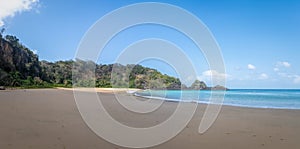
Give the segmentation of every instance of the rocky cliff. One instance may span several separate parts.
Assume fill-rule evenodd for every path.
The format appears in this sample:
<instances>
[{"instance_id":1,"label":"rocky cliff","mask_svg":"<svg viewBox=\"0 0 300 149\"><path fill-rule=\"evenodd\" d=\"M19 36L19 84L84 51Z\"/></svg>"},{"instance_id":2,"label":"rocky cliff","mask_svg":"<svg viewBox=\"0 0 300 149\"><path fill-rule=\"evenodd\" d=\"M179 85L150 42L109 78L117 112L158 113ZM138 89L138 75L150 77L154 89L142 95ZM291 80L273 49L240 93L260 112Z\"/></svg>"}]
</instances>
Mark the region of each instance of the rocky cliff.
<instances>
[{"instance_id":1,"label":"rocky cliff","mask_svg":"<svg viewBox=\"0 0 300 149\"><path fill-rule=\"evenodd\" d=\"M5 38L0 37L0 85L11 86L20 85L20 82L15 80L18 80L27 79L28 76L33 77L39 77L40 73L40 68L39 63L38 56L31 51L27 48L18 42L18 39L14 36L7 35Z\"/></svg>"},{"instance_id":2,"label":"rocky cliff","mask_svg":"<svg viewBox=\"0 0 300 149\"><path fill-rule=\"evenodd\" d=\"M0 40L0 69L4 72L20 72L20 77L24 79L28 76L39 76L40 70L38 56L31 51L25 47L21 45L14 45L11 43L2 38Z\"/></svg>"}]
</instances>

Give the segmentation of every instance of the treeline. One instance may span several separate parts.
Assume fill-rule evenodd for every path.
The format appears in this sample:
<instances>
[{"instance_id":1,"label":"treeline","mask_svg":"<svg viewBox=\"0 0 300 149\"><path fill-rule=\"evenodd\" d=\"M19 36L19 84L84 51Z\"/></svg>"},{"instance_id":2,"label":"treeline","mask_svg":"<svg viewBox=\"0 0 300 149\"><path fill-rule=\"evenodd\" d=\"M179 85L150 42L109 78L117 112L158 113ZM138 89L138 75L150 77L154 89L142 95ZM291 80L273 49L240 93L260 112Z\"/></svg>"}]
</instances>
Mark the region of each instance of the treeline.
<instances>
[{"instance_id":1,"label":"treeline","mask_svg":"<svg viewBox=\"0 0 300 149\"><path fill-rule=\"evenodd\" d=\"M87 87L91 86L102 87L132 88L149 89L149 88L154 89L159 89L163 88L172 89L180 89L181 83L179 79L174 77L169 76L165 74L162 74L156 70L138 65L127 65L115 64L99 65L89 61L76 60L73 64L73 82L75 86Z\"/></svg>"}]
</instances>

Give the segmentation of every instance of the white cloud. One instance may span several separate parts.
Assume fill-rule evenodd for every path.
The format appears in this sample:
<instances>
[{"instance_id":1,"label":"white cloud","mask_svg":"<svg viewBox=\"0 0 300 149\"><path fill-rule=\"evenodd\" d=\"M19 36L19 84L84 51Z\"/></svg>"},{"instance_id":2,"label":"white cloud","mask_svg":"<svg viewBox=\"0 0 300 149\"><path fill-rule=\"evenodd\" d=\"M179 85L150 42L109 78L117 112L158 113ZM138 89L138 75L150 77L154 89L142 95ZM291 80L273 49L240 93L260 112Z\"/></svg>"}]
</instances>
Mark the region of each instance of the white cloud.
<instances>
[{"instance_id":1,"label":"white cloud","mask_svg":"<svg viewBox=\"0 0 300 149\"><path fill-rule=\"evenodd\" d=\"M292 66L289 62L285 61L281 61L277 62L274 69L273 69L277 74L277 75L283 79L285 80L283 81L288 81L288 82L296 84L300 84L300 75L293 73L292 73L286 69L284 68L290 68Z\"/></svg>"},{"instance_id":2,"label":"white cloud","mask_svg":"<svg viewBox=\"0 0 300 149\"><path fill-rule=\"evenodd\" d=\"M261 75L260 73L259 79L264 80L269 78L269 76L267 74L263 73Z\"/></svg>"},{"instance_id":3,"label":"white cloud","mask_svg":"<svg viewBox=\"0 0 300 149\"><path fill-rule=\"evenodd\" d=\"M282 62L277 62L276 66L279 67L284 67L288 68L292 66L291 65L289 62L284 61Z\"/></svg>"},{"instance_id":4,"label":"white cloud","mask_svg":"<svg viewBox=\"0 0 300 149\"><path fill-rule=\"evenodd\" d=\"M298 75L296 75L293 81L295 84L300 84L300 76Z\"/></svg>"},{"instance_id":5,"label":"white cloud","mask_svg":"<svg viewBox=\"0 0 300 149\"><path fill-rule=\"evenodd\" d=\"M198 77L198 79L203 80L210 80L212 77L212 79L216 79L217 81L221 81L229 78L230 76L230 75L223 73L221 73L215 70L206 70L208 71L204 71L200 77Z\"/></svg>"},{"instance_id":6,"label":"white cloud","mask_svg":"<svg viewBox=\"0 0 300 149\"><path fill-rule=\"evenodd\" d=\"M249 70L255 70L257 68L253 65L251 64L247 64L249 65L247 66Z\"/></svg>"},{"instance_id":7,"label":"white cloud","mask_svg":"<svg viewBox=\"0 0 300 149\"><path fill-rule=\"evenodd\" d=\"M13 17L16 13L20 13L24 11L28 11L28 10L32 9L33 6L37 4L39 0L0 0L0 27L4 25L4 22L5 18L9 17Z\"/></svg>"},{"instance_id":8,"label":"white cloud","mask_svg":"<svg viewBox=\"0 0 300 149\"><path fill-rule=\"evenodd\" d=\"M300 75L295 74L291 74L279 72L278 74L279 76L287 79L293 81L293 83L298 84L300 84Z\"/></svg>"}]
</instances>

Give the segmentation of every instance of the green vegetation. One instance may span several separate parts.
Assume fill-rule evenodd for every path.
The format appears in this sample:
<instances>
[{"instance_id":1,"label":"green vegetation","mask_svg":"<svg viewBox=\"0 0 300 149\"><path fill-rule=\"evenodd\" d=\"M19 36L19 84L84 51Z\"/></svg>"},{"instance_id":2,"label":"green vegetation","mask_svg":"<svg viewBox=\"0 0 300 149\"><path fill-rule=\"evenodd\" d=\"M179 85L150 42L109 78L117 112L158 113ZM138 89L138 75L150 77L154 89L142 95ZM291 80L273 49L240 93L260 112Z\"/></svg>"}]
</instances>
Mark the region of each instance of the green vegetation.
<instances>
[{"instance_id":1,"label":"green vegetation","mask_svg":"<svg viewBox=\"0 0 300 149\"><path fill-rule=\"evenodd\" d=\"M126 66L119 64L98 65L90 61L77 60L61 61L56 62L40 61L38 59L38 55L34 53L25 46L21 44L16 36L7 35L3 37L4 30L1 30L0 39L0 86L18 87L25 88L36 88L61 87L72 87L73 83L77 86L88 87L120 87L143 88L141 89L149 88L153 88L157 89L162 88L177 89L181 87L181 83L179 79L161 73L154 69L144 67L140 65L126 65ZM72 67L74 71L72 77Z\"/></svg>"},{"instance_id":2,"label":"green vegetation","mask_svg":"<svg viewBox=\"0 0 300 149\"><path fill-rule=\"evenodd\" d=\"M133 65L109 64L105 65L99 64L95 64L93 61L73 60L52 62L44 61L39 61L38 55L34 53L25 46L21 44L16 36L7 35L3 37L4 30L2 28L0 35L0 86L16 87L23 88L40 88L63 87L70 87L74 86L87 87L125 87L145 89L182 89L192 89L196 90L203 89L209 89L203 81L197 80L189 87L181 83L179 79L174 77L163 74L154 69L141 66L142 65Z\"/></svg>"}]
</instances>

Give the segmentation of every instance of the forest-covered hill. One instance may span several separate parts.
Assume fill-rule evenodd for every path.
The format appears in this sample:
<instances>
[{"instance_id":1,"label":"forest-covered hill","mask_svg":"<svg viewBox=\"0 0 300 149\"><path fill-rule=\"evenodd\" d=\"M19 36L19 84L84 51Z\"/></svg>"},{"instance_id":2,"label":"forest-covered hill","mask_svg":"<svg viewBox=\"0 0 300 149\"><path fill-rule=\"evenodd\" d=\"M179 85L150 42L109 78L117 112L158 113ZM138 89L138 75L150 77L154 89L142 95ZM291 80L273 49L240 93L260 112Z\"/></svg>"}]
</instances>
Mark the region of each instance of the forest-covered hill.
<instances>
[{"instance_id":1,"label":"forest-covered hill","mask_svg":"<svg viewBox=\"0 0 300 149\"><path fill-rule=\"evenodd\" d=\"M70 87L73 85L87 87L93 86L100 87L126 87L146 89L147 88L155 88L180 89L182 85L183 88L189 88L181 84L180 79L163 74L156 70L139 65L134 65L108 64L104 65L100 64L96 64L90 61L74 60L52 62L44 61L39 61L38 55L34 53L28 48L20 43L18 38L16 36L8 35L4 37L0 33L0 86L19 87L46 87L61 86ZM208 88L204 82L196 80L190 88L193 89L203 89ZM112 72L113 68L115 70L123 70L120 72L128 72L128 74L122 74L116 71ZM73 72L73 79L72 76L72 68L75 68ZM89 70L85 68L94 68ZM93 75L95 79L91 79Z\"/></svg>"},{"instance_id":2,"label":"forest-covered hill","mask_svg":"<svg viewBox=\"0 0 300 149\"><path fill-rule=\"evenodd\" d=\"M77 59L76 60L58 61L57 62L39 61L38 55L28 48L19 42L19 40L16 36L10 35L3 36L3 30L1 30L0 35L0 86L13 87L35 88L54 87L60 86L61 87L70 87L74 86L85 87L125 87L145 89L189 89L198 90L202 89L207 90L227 90L224 86L209 87L202 81L196 80L188 87L181 83L179 79L160 72L155 69L146 67L139 65L127 64L129 65L115 64L97 64L91 61L85 61Z\"/></svg>"}]
</instances>

